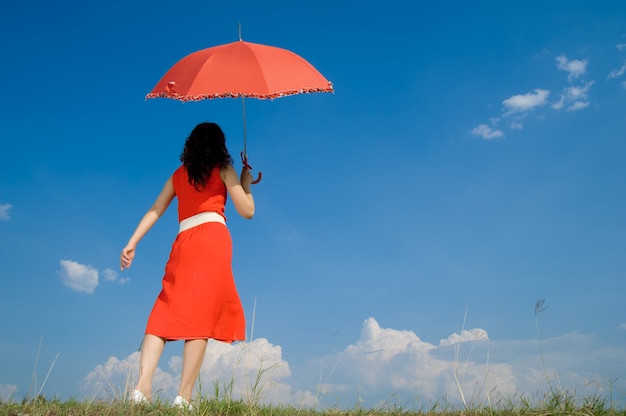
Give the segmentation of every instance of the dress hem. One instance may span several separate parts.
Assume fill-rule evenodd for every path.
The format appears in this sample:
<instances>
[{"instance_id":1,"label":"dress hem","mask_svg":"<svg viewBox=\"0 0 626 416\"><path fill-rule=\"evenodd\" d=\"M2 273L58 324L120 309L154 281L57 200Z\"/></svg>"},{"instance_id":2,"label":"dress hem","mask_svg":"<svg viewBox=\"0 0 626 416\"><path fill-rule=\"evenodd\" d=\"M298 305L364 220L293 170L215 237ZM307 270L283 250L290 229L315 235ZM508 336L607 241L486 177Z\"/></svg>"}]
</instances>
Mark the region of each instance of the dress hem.
<instances>
[{"instance_id":1,"label":"dress hem","mask_svg":"<svg viewBox=\"0 0 626 416\"><path fill-rule=\"evenodd\" d=\"M163 339L168 342L175 341L179 341L183 340L185 341L202 339L206 339L206 340L210 339L226 343L232 343L236 342L245 341L246 339L245 337L239 338L238 337L232 338L218 338L220 337L202 335L198 336L188 336L184 335L176 336L167 336L159 335L155 333L146 332L145 335L150 335L158 337Z\"/></svg>"}]
</instances>

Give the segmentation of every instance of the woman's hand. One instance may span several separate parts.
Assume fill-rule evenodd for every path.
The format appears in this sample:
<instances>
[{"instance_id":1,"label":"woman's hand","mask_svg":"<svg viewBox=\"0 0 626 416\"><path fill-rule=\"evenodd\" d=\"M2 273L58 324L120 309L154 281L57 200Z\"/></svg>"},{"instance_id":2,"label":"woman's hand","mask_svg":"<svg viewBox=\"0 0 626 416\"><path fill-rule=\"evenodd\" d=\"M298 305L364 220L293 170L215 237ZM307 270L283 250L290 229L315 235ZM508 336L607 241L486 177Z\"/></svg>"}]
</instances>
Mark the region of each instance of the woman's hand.
<instances>
[{"instance_id":1,"label":"woman's hand","mask_svg":"<svg viewBox=\"0 0 626 416\"><path fill-rule=\"evenodd\" d=\"M135 247L133 246L126 246L122 251L121 255L120 256L120 270L128 269L131 265L135 255Z\"/></svg>"},{"instance_id":2,"label":"woman's hand","mask_svg":"<svg viewBox=\"0 0 626 416\"><path fill-rule=\"evenodd\" d=\"M250 193L250 186L253 182L253 178L251 173L249 169L244 166L241 171L240 178L240 182L243 188L246 192L246 193Z\"/></svg>"}]
</instances>

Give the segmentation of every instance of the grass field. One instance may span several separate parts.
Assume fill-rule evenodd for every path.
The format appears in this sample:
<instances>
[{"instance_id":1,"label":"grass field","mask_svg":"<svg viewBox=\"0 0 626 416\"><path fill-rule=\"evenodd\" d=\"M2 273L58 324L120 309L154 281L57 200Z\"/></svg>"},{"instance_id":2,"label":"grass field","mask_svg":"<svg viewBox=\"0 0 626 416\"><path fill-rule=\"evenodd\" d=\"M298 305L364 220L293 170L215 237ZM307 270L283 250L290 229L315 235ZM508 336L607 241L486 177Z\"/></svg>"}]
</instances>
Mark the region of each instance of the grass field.
<instances>
[{"instance_id":1,"label":"grass field","mask_svg":"<svg viewBox=\"0 0 626 416\"><path fill-rule=\"evenodd\" d=\"M130 415L179 415L183 414L237 416L315 416L322 415L353 416L432 415L453 416L490 415L494 416L527 415L545 416L552 415L589 415L626 416L626 409L614 407L607 398L601 397L578 398L565 393L547 395L540 401L533 404L519 397L514 400L502 400L490 407L472 408L459 408L444 401L435 402L427 409L404 408L393 406L368 409L357 406L351 409L326 409L298 408L290 406L263 406L240 400L213 399L200 396L194 402L195 409L190 412L185 412L172 407L169 403L158 402L150 405L132 405L124 400L102 401L48 400L42 397L35 400L25 400L20 403L0 403L0 416L56 416L65 415L80 416L84 415L105 416Z\"/></svg>"}]
</instances>

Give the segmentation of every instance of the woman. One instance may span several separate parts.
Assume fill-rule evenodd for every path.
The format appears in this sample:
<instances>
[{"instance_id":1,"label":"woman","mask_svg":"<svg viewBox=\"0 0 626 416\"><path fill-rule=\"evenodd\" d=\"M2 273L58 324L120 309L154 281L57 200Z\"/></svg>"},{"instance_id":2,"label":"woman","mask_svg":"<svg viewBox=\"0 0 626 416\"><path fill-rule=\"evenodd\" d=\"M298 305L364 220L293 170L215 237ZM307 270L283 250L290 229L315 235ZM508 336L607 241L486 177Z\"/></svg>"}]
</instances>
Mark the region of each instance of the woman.
<instances>
[{"instance_id":1,"label":"woman","mask_svg":"<svg viewBox=\"0 0 626 416\"><path fill-rule=\"evenodd\" d=\"M191 410L191 395L203 361L209 338L229 342L245 339L245 320L243 310L236 288L231 267L232 243L225 221L224 209L228 193L239 215L250 220L254 216L255 207L250 188L252 176L244 166L239 179L232 165L233 161L226 147L224 133L216 123L201 123L195 127L186 141L183 152L180 157L182 164L167 181L153 205L144 216L121 253L121 271L131 266L139 242L165 211L175 196L178 200L179 232L172 246L162 283L163 287L150 314L141 350L139 380L129 399L134 403L151 402L151 383L166 341L184 340L183 363L180 387L174 405Z\"/></svg>"}]
</instances>

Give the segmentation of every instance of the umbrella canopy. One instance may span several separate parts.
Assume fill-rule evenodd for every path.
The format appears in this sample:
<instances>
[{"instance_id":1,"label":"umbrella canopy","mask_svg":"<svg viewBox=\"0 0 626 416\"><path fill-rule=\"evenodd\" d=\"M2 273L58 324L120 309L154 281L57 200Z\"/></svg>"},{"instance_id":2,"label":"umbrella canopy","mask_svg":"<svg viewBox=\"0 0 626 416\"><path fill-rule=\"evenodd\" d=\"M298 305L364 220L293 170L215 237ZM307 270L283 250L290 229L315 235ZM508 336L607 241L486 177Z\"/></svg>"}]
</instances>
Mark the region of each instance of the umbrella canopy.
<instances>
[{"instance_id":1,"label":"umbrella canopy","mask_svg":"<svg viewBox=\"0 0 626 416\"><path fill-rule=\"evenodd\" d=\"M277 47L242 41L241 36L239 41L207 48L187 55L168 70L146 98L169 98L184 101L195 101L216 98L242 98L243 126L244 125L242 161L245 167L250 169L246 149L246 119L244 98L272 99L291 95L318 92L333 92L333 84L326 79L308 62L293 52ZM261 172L253 183L258 183L262 176Z\"/></svg>"},{"instance_id":2,"label":"umbrella canopy","mask_svg":"<svg viewBox=\"0 0 626 416\"><path fill-rule=\"evenodd\" d=\"M332 83L325 79L318 70L300 56L286 49L239 40L235 42L212 47L189 54L172 66L145 98L169 98L185 101L194 101L203 99L248 97L262 99L272 99L296 94L320 92L333 92Z\"/></svg>"}]
</instances>

